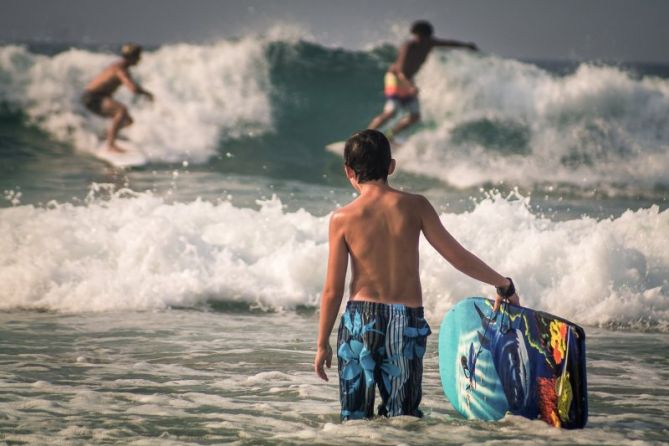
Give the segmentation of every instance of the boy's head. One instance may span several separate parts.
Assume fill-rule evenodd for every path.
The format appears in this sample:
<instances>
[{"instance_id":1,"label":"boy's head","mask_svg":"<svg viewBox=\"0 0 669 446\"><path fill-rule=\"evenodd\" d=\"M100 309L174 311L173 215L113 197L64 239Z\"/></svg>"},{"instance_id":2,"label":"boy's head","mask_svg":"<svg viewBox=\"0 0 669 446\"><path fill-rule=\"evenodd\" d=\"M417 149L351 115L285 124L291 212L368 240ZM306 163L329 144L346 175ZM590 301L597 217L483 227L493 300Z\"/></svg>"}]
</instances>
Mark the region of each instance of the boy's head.
<instances>
[{"instance_id":1,"label":"boy's head","mask_svg":"<svg viewBox=\"0 0 669 446\"><path fill-rule=\"evenodd\" d=\"M141 58L142 46L132 43L127 43L122 46L121 53L122 57L132 65L137 64Z\"/></svg>"},{"instance_id":2,"label":"boy's head","mask_svg":"<svg viewBox=\"0 0 669 446\"><path fill-rule=\"evenodd\" d=\"M431 24L427 21L420 20L413 23L411 29L411 34L415 34L421 38L431 38L433 34L433 28Z\"/></svg>"},{"instance_id":3,"label":"boy's head","mask_svg":"<svg viewBox=\"0 0 669 446\"><path fill-rule=\"evenodd\" d=\"M389 142L385 135L377 130L368 129L356 133L349 138L346 142L344 150L344 159L345 165L355 173L355 177L358 183L363 183L368 181L381 180L386 182L389 173L392 173L392 166L393 162Z\"/></svg>"}]
</instances>

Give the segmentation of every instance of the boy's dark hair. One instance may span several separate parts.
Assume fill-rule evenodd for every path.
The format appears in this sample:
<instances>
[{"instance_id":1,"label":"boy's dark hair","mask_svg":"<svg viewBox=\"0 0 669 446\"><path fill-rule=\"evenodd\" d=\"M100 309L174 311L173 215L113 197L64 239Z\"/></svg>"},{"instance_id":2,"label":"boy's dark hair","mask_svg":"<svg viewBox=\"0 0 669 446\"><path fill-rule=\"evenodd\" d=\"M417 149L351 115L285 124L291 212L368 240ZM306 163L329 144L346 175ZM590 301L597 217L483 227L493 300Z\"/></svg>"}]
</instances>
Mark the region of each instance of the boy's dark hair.
<instances>
[{"instance_id":1,"label":"boy's dark hair","mask_svg":"<svg viewBox=\"0 0 669 446\"><path fill-rule=\"evenodd\" d=\"M391 161L391 154L390 145L388 140L383 133L376 130L368 129L353 134L346 142L344 150L344 158L345 164L355 172L358 182L363 183L368 181L379 180L387 181L388 173Z\"/></svg>"},{"instance_id":2,"label":"boy's dark hair","mask_svg":"<svg viewBox=\"0 0 669 446\"><path fill-rule=\"evenodd\" d=\"M411 29L411 33L419 35L423 37L428 37L426 38L432 37L433 33L433 28L431 24L427 21L420 20L413 23Z\"/></svg>"}]
</instances>

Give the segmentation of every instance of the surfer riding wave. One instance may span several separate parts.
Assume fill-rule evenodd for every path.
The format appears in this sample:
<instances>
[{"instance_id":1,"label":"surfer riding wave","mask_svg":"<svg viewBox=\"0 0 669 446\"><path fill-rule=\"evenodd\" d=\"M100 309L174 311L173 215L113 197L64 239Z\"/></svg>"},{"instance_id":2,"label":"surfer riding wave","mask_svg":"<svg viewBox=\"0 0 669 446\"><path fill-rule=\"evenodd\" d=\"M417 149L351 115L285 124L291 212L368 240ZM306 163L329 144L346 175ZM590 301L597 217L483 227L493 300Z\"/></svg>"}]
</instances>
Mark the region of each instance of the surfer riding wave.
<instances>
[{"instance_id":1,"label":"surfer riding wave","mask_svg":"<svg viewBox=\"0 0 669 446\"><path fill-rule=\"evenodd\" d=\"M138 64L141 58L142 47L138 45L130 43L123 46L121 52L122 59L114 63L105 69L87 85L81 99L84 106L90 111L98 115L112 120L106 136L106 147L111 151L123 153L125 150L116 145L116 139L121 128L131 125L133 121L125 105L115 100L112 96L121 84L125 85L133 93L146 96L149 100L153 100L153 95L133 80L129 72L129 68Z\"/></svg>"},{"instance_id":2,"label":"surfer riding wave","mask_svg":"<svg viewBox=\"0 0 669 446\"><path fill-rule=\"evenodd\" d=\"M418 97L418 89L414 82L414 77L426 60L431 51L435 47L462 48L477 51L477 46L473 43L467 43L454 40L448 40L433 38L433 26L428 21L416 21L411 28L412 38L403 44L399 49L396 61L389 67L384 79L384 93L386 100L382 113L373 118L367 128L372 129L377 129L382 126L395 116L399 111L405 114L393 128L386 133L391 143L395 135L418 122L420 118L420 107Z\"/></svg>"}]
</instances>

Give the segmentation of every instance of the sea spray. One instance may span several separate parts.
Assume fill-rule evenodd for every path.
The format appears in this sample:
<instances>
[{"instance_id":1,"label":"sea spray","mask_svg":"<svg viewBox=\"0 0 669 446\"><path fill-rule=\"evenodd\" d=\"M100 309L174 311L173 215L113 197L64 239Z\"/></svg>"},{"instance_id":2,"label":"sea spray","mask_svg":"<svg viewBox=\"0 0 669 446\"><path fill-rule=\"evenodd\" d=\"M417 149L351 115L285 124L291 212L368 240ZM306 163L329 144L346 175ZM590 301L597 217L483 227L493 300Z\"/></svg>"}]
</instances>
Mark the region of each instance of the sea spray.
<instances>
[{"instance_id":1,"label":"sea spray","mask_svg":"<svg viewBox=\"0 0 669 446\"><path fill-rule=\"evenodd\" d=\"M174 306L201 307L209 302L234 301L275 309L316 306L326 269L328 216L315 216L303 210L288 213L277 198L257 202L256 208L238 208L226 201L169 202L151 194L121 190L106 198L92 198L84 205L52 203L45 207L22 205L0 210L0 308L7 309L29 308L69 312L160 309ZM472 211L459 214L442 213L441 218L448 230L465 246L502 273L515 278L524 305L557 314L585 325L612 325L669 330L669 239L669 210L661 211L656 207L627 212L617 218L597 220L589 217L557 222L533 213L526 196L493 194L477 203ZM421 274L424 290L424 303L429 314L436 318L464 296L480 294L491 296L493 289L458 272L421 240Z\"/></svg>"},{"instance_id":2,"label":"sea spray","mask_svg":"<svg viewBox=\"0 0 669 446\"><path fill-rule=\"evenodd\" d=\"M318 286L324 272L317 268L326 254L326 229L321 218L315 218L303 211L283 214L279 200L259 201L260 209L236 208L226 201L215 204L199 200L189 203L166 203L163 198L122 190L113 194L111 199L95 199L85 206L52 203L43 209L29 205L3 209L0 221L3 256L0 272L2 286L0 306L4 308L40 308L61 311L104 311L118 309L136 310L199 305L207 298L265 303L274 307L315 304Z\"/></svg>"},{"instance_id":3,"label":"sea spray","mask_svg":"<svg viewBox=\"0 0 669 446\"><path fill-rule=\"evenodd\" d=\"M666 172L669 167L669 80L653 77L639 78L617 67L583 63L572 73L562 76L550 73L533 64L487 55L453 52L434 54L417 77L424 117L430 127L415 134L397 155L403 166L413 172L436 177L460 188L502 181L525 185L548 182L590 187L601 185L634 185L649 188L669 185Z\"/></svg>"}]
</instances>

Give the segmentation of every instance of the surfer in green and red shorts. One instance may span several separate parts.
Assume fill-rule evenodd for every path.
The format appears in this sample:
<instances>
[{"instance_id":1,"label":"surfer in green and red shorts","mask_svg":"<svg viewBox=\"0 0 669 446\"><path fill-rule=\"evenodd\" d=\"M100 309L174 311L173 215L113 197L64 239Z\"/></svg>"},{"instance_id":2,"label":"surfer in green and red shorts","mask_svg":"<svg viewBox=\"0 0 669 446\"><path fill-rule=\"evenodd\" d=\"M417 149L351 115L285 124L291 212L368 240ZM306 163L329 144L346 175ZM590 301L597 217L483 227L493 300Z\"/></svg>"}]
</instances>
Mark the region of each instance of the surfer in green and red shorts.
<instances>
[{"instance_id":1,"label":"surfer in green and red shorts","mask_svg":"<svg viewBox=\"0 0 669 446\"><path fill-rule=\"evenodd\" d=\"M383 111L371 121L368 128L375 129L380 127L400 111L407 114L386 134L391 141L394 135L414 124L420 120L420 108L418 98L418 89L414 82L414 76L419 70L434 47L464 48L476 51L478 47L473 43L469 43L433 38L433 26L428 21L416 21L411 28L412 38L406 42L400 47L396 61L389 67L384 79L384 93L386 97L386 101Z\"/></svg>"}]
</instances>

